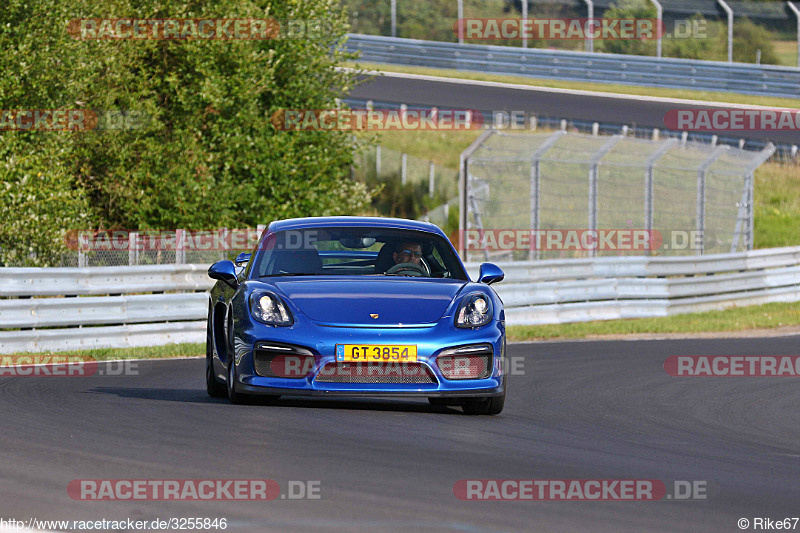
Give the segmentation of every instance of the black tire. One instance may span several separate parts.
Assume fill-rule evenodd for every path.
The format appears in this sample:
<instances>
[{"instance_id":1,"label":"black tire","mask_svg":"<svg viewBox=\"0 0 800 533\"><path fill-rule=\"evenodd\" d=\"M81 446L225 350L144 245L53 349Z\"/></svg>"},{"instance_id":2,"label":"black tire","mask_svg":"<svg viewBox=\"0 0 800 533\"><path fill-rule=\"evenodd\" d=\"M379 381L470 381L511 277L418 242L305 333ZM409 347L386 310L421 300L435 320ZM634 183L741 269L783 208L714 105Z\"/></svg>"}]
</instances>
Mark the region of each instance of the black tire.
<instances>
[{"instance_id":1,"label":"black tire","mask_svg":"<svg viewBox=\"0 0 800 533\"><path fill-rule=\"evenodd\" d=\"M226 397L226 391L225 386L217 381L213 371L213 338L211 332L211 319L209 318L207 329L206 352L206 385L208 395L212 397Z\"/></svg>"},{"instance_id":2,"label":"black tire","mask_svg":"<svg viewBox=\"0 0 800 533\"><path fill-rule=\"evenodd\" d=\"M233 357L229 357L228 366L226 385L226 389L228 398L233 404L246 404L247 396L235 391L236 366Z\"/></svg>"},{"instance_id":3,"label":"black tire","mask_svg":"<svg viewBox=\"0 0 800 533\"><path fill-rule=\"evenodd\" d=\"M472 398L465 401L462 407L465 414L472 415L497 415L503 411L505 400L505 391L502 395L488 398Z\"/></svg>"}]
</instances>

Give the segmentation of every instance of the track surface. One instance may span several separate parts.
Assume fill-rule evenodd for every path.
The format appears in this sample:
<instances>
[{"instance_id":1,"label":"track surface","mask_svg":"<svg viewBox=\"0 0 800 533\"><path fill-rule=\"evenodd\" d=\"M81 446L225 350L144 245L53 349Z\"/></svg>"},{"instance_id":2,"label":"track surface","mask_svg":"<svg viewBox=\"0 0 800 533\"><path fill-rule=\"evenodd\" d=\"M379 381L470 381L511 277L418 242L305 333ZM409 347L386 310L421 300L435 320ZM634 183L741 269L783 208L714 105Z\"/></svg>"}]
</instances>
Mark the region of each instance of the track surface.
<instances>
[{"instance_id":1,"label":"track surface","mask_svg":"<svg viewBox=\"0 0 800 533\"><path fill-rule=\"evenodd\" d=\"M455 408L433 408L423 401L280 400L276 405L235 406L206 396L203 385L204 360L140 361L138 377L0 377L0 517L66 519L144 519L178 517L227 517L231 531L737 531L738 518L768 517L775 519L800 515L800 381L796 378L672 378L661 367L669 355L797 355L799 337L760 339L583 342L510 345L509 355L524 358L524 375L511 375L506 410L498 417L470 417ZM707 501L606 502L474 502L455 499L452 486L459 479L646 479L707 481ZM322 491L320 500L255 502L108 502L72 501L65 491L70 479L131 479L275 479L284 491L289 480L320 480Z\"/></svg>"},{"instance_id":2,"label":"track surface","mask_svg":"<svg viewBox=\"0 0 800 533\"><path fill-rule=\"evenodd\" d=\"M505 111L522 111L534 115L602 123L621 124L637 127L664 128L664 117L667 111L674 109L708 109L703 106L634 99L566 94L557 93L545 90L507 88L416 79L378 76L354 88L349 95L353 98L407 104L411 106L431 107L436 106L458 109L471 109ZM717 132L721 136L769 141L779 143L798 144L797 131L736 131L732 132Z\"/></svg>"}]
</instances>

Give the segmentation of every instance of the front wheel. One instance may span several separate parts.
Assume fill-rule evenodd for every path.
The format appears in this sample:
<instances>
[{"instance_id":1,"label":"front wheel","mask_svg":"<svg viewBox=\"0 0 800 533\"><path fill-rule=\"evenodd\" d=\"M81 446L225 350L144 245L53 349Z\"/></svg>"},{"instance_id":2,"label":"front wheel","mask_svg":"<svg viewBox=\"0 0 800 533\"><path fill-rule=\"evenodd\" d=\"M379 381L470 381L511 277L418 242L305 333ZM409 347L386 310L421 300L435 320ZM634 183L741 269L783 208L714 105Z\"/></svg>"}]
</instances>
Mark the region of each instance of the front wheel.
<instances>
[{"instance_id":1,"label":"front wheel","mask_svg":"<svg viewBox=\"0 0 800 533\"><path fill-rule=\"evenodd\" d=\"M502 395L488 398L472 398L468 399L464 402L462 407L465 414L472 415L497 415L503 411L505 400L505 391Z\"/></svg>"},{"instance_id":2,"label":"front wheel","mask_svg":"<svg viewBox=\"0 0 800 533\"><path fill-rule=\"evenodd\" d=\"M226 393L225 387L216 380L213 369L213 345L212 347L213 338L211 332L210 325L207 325L206 358L206 385L208 395L212 397L224 397Z\"/></svg>"},{"instance_id":3,"label":"front wheel","mask_svg":"<svg viewBox=\"0 0 800 533\"><path fill-rule=\"evenodd\" d=\"M226 385L228 398L233 404L241 404L245 403L247 399L246 395L244 395L235 391L235 382L236 372L235 368L236 366L233 357L230 357L228 363L227 381Z\"/></svg>"}]
</instances>

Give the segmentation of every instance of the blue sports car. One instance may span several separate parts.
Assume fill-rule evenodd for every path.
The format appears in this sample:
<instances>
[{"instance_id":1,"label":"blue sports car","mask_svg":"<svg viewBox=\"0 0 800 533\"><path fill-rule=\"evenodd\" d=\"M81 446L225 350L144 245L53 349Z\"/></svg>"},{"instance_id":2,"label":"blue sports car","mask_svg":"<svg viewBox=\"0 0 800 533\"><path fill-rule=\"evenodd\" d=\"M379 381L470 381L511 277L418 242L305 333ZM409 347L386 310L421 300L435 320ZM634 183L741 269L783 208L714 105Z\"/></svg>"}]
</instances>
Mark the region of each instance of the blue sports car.
<instances>
[{"instance_id":1,"label":"blue sports car","mask_svg":"<svg viewBox=\"0 0 800 533\"><path fill-rule=\"evenodd\" d=\"M226 396L234 403L244 402L252 395L278 396L365 397L424 397L433 405L459 405L468 414L499 414L505 403L505 319L502 301L489 285L504 278L502 270L488 262L481 266L478 282L471 281L457 253L443 232L433 224L401 219L358 217L322 217L284 220L270 223L252 254L241 254L235 262L221 260L210 267L209 276L217 281L210 293L207 329L206 382L210 396Z\"/></svg>"}]
</instances>

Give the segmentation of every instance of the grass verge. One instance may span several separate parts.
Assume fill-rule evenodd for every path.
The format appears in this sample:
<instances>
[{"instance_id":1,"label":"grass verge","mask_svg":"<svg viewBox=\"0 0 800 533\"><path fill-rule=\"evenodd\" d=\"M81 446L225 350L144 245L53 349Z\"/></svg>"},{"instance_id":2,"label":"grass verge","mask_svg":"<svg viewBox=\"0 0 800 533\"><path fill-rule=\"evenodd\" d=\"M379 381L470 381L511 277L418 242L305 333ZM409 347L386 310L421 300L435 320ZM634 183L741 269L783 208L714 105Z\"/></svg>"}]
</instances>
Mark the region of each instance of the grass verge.
<instances>
[{"instance_id":1,"label":"grass verge","mask_svg":"<svg viewBox=\"0 0 800 533\"><path fill-rule=\"evenodd\" d=\"M517 76L444 69L363 62L346 62L341 66L361 69L426 75L482 81L510 83L539 87L581 90L627 95L677 98L691 100L731 103L786 108L798 108L798 99L760 96L733 93L648 87L575 81L565 81Z\"/></svg>"},{"instance_id":2,"label":"grass verge","mask_svg":"<svg viewBox=\"0 0 800 533\"><path fill-rule=\"evenodd\" d=\"M574 323L555 325L529 326L509 326L508 331L508 341L513 342L536 340L578 339L612 335L676 333L689 335L712 332L726 332L768 329L800 325L800 307L795 303L772 303L768 304L733 308L725 310L677 315L668 317Z\"/></svg>"},{"instance_id":3,"label":"grass verge","mask_svg":"<svg viewBox=\"0 0 800 533\"><path fill-rule=\"evenodd\" d=\"M129 359L154 359L205 356L205 343L184 343L179 344L149 347L121 348L109 348L55 352L18 353L1 356L8 358L23 356L31 356L36 363L36 358L51 355L67 358L74 357L91 361L103 361Z\"/></svg>"}]
</instances>

